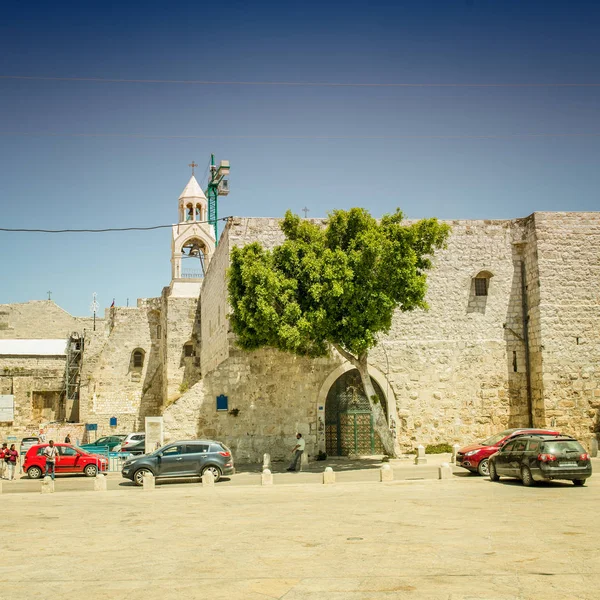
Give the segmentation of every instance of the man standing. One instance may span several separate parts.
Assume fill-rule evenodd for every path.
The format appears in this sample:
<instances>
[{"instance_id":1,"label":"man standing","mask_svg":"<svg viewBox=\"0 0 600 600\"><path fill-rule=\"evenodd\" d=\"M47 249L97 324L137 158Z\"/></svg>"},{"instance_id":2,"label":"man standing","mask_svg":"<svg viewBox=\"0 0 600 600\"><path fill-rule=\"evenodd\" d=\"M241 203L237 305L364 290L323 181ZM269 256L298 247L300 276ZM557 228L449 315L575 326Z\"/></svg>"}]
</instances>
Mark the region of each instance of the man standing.
<instances>
[{"instance_id":1,"label":"man standing","mask_svg":"<svg viewBox=\"0 0 600 600\"><path fill-rule=\"evenodd\" d=\"M5 475L6 466L5 455L7 454L8 450L7 443L3 443L1 448L0 451L0 479L3 479Z\"/></svg>"},{"instance_id":2,"label":"man standing","mask_svg":"<svg viewBox=\"0 0 600 600\"><path fill-rule=\"evenodd\" d=\"M46 458L46 463L45 476L48 476L49 472L51 473L51 477L54 481L55 477L55 466L59 459L59 455L58 448L54 444L53 440L50 440L49 445L44 449L43 454Z\"/></svg>"},{"instance_id":3,"label":"man standing","mask_svg":"<svg viewBox=\"0 0 600 600\"><path fill-rule=\"evenodd\" d=\"M18 457L18 453L15 447L15 443L10 446L10 449L5 452L5 461L7 465L8 471L8 480L15 480L15 473L16 465Z\"/></svg>"},{"instance_id":4,"label":"man standing","mask_svg":"<svg viewBox=\"0 0 600 600\"><path fill-rule=\"evenodd\" d=\"M296 445L292 451L294 455L292 462L287 470L287 471L294 472L297 470L298 463L301 462L301 458L303 453L305 449L305 441L302 437L303 434L297 433L296 437L297 441Z\"/></svg>"}]
</instances>

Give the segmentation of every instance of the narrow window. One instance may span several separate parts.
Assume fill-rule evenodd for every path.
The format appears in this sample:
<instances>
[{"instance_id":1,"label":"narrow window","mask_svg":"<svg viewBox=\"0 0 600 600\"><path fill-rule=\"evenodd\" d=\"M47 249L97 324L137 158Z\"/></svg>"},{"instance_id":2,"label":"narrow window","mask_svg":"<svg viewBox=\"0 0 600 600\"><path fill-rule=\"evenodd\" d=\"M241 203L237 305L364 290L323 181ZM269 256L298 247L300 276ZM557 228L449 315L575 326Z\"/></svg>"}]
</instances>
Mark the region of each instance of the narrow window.
<instances>
[{"instance_id":1,"label":"narrow window","mask_svg":"<svg viewBox=\"0 0 600 600\"><path fill-rule=\"evenodd\" d=\"M157 326L157 339L161 339L161 333L162 335L161 326L160 324L158 325Z\"/></svg>"},{"instance_id":2,"label":"narrow window","mask_svg":"<svg viewBox=\"0 0 600 600\"><path fill-rule=\"evenodd\" d=\"M193 355L193 347L192 343L186 343L184 346L184 356L187 357L192 357Z\"/></svg>"},{"instance_id":3,"label":"narrow window","mask_svg":"<svg viewBox=\"0 0 600 600\"><path fill-rule=\"evenodd\" d=\"M513 351L513 358L512 362L513 366L513 371L516 372L518 371L517 364L517 352L515 351Z\"/></svg>"},{"instance_id":4,"label":"narrow window","mask_svg":"<svg viewBox=\"0 0 600 600\"><path fill-rule=\"evenodd\" d=\"M143 351L139 350L135 350L133 354L133 367L136 368L142 368L143 366L144 359L144 355Z\"/></svg>"},{"instance_id":5,"label":"narrow window","mask_svg":"<svg viewBox=\"0 0 600 600\"><path fill-rule=\"evenodd\" d=\"M488 296L488 283L489 279L482 277L475 277L475 296Z\"/></svg>"}]
</instances>

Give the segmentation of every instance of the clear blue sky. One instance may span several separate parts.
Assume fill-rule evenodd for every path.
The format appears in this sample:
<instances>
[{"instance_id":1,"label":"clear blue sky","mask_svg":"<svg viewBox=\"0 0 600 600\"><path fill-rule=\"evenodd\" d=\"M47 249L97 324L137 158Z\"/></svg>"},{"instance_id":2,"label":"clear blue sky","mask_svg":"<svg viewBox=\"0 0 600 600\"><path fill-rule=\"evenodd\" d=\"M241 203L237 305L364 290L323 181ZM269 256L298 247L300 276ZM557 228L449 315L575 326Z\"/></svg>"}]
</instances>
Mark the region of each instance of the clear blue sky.
<instances>
[{"instance_id":1,"label":"clear blue sky","mask_svg":"<svg viewBox=\"0 0 600 600\"><path fill-rule=\"evenodd\" d=\"M0 79L0 190L2 227L81 228L144 226L173 223L177 218L177 199L189 177L188 162L197 161L200 181L211 153L231 161L231 194L220 202L220 215L282 216L288 207L299 213L306 204L312 217L323 217L330 209L364 205L377 217L399 206L408 217L473 218L514 218L545 210L600 210L600 86L395 87L194 85L171 83L133 83ZM600 83L600 7L597 1L499 0L327 2L232 2L4 2L0 24L0 75L32 77L346 83L497 84ZM0 304L46 298L49 289L53 299L72 314L87 315L94 290L102 307L157 295L170 279L170 231L160 230L148 233L44 235L0 232L1 271ZM88 134L120 134L97 138Z\"/></svg>"}]
</instances>

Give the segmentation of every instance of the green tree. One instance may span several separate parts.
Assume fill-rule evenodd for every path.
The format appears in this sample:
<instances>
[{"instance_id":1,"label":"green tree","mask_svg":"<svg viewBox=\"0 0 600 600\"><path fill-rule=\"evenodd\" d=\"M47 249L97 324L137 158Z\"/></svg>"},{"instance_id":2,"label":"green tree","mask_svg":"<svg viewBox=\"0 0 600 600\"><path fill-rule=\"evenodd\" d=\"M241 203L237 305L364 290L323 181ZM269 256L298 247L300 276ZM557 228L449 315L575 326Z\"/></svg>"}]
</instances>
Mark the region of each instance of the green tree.
<instances>
[{"instance_id":1,"label":"green tree","mask_svg":"<svg viewBox=\"0 0 600 600\"><path fill-rule=\"evenodd\" d=\"M240 348L251 351L265 346L300 355L315 357L327 355L333 347L358 370L373 413L376 429L388 454L395 456L394 441L368 372L368 351L377 344L377 334L389 332L395 310L410 311L418 308L425 309L426 277L435 250L444 247L450 228L433 218L402 225L403 215L400 210L377 221L365 209L354 208L348 211L338 210L331 212L324 227L302 219L288 211L281 225L286 240L270 252L256 242L232 250L228 286L231 308L230 320Z\"/></svg>"}]
</instances>

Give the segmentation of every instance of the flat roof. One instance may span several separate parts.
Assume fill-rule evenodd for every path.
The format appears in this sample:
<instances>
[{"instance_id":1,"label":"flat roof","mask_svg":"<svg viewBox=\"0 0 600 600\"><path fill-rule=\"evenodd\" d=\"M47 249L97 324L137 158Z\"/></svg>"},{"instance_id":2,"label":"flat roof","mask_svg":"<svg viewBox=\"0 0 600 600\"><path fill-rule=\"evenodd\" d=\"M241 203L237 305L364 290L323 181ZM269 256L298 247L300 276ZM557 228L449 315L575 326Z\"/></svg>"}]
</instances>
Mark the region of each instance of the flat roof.
<instances>
[{"instance_id":1,"label":"flat roof","mask_svg":"<svg viewBox=\"0 0 600 600\"><path fill-rule=\"evenodd\" d=\"M66 354L66 349L67 341L65 337L61 339L0 339L0 355L9 356L62 356Z\"/></svg>"}]
</instances>

